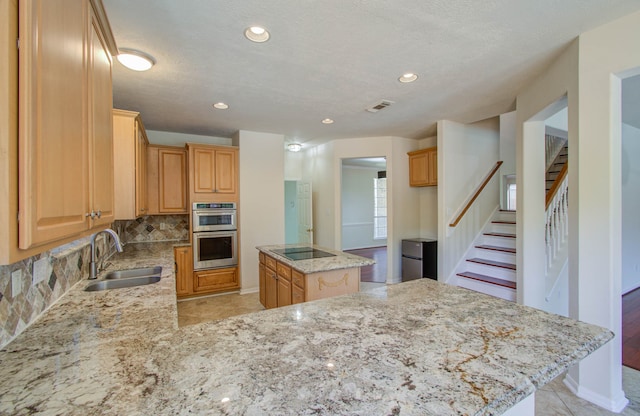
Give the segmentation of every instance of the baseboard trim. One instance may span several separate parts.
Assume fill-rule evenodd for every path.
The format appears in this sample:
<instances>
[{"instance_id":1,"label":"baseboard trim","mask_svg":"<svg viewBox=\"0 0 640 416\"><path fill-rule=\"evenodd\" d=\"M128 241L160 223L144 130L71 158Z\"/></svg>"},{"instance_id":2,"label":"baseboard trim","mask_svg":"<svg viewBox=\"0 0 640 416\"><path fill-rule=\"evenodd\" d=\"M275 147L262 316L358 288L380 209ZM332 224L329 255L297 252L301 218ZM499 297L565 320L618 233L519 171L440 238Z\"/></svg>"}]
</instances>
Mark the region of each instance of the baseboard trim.
<instances>
[{"instance_id":1,"label":"baseboard trim","mask_svg":"<svg viewBox=\"0 0 640 416\"><path fill-rule=\"evenodd\" d=\"M612 400L600 394L596 393L591 390L579 385L568 373L563 380L564 383L571 392L577 396L594 404L602 408L615 413L620 413L627 405L629 401L625 396L623 391L620 391L618 395Z\"/></svg>"},{"instance_id":2,"label":"baseboard trim","mask_svg":"<svg viewBox=\"0 0 640 416\"><path fill-rule=\"evenodd\" d=\"M259 292L259 288L252 288L248 289L241 289L239 293L241 295L243 295L255 293Z\"/></svg>"}]
</instances>

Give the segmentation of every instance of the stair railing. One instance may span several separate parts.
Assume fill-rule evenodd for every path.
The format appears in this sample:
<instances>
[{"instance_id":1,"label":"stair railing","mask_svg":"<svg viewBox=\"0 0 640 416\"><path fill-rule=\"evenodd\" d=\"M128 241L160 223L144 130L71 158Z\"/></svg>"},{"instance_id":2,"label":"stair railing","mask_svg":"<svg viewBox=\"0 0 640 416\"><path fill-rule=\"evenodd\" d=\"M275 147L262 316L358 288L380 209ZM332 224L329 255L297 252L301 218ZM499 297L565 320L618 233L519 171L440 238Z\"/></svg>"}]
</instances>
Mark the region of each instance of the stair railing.
<instances>
[{"instance_id":1,"label":"stair railing","mask_svg":"<svg viewBox=\"0 0 640 416\"><path fill-rule=\"evenodd\" d=\"M568 184L567 167L566 163L547 195L546 206L546 221L545 232L546 254L546 269L548 273L568 236Z\"/></svg>"},{"instance_id":2,"label":"stair railing","mask_svg":"<svg viewBox=\"0 0 640 416\"><path fill-rule=\"evenodd\" d=\"M465 202L462 209L452 222L450 222L449 227L455 227L460 221L483 190L498 170L503 163L503 161L498 161L485 177L483 181L480 184Z\"/></svg>"}]
</instances>

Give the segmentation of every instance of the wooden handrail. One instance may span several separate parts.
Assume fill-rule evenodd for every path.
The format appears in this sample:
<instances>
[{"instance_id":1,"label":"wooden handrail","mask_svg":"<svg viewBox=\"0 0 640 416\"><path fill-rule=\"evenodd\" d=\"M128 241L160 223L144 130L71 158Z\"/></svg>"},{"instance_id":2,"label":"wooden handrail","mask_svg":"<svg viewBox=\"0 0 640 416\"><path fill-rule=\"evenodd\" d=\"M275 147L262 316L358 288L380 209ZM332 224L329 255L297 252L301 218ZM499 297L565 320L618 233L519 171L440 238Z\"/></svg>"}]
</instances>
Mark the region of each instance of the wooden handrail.
<instances>
[{"instance_id":1,"label":"wooden handrail","mask_svg":"<svg viewBox=\"0 0 640 416\"><path fill-rule=\"evenodd\" d=\"M561 184L564 178L567 174L568 168L568 162L564 164L564 165L546 195L546 199L545 210L548 208L553 198L558 191Z\"/></svg>"},{"instance_id":2,"label":"wooden handrail","mask_svg":"<svg viewBox=\"0 0 640 416\"><path fill-rule=\"evenodd\" d=\"M492 169L485 178L483 182L476 188L475 192L472 197L469 201L464 208L453 222L448 225L451 227L455 227L466 213L473 203L478 197L482 191L498 170L503 163L503 161L498 161Z\"/></svg>"}]
</instances>

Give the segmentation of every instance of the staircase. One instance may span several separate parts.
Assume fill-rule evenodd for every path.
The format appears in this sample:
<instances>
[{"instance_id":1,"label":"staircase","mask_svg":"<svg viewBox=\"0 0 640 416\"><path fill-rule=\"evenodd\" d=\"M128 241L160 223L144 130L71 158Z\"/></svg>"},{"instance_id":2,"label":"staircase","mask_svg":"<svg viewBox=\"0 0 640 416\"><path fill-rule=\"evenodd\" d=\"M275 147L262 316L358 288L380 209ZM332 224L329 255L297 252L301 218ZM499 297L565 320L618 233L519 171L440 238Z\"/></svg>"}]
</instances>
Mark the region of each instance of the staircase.
<instances>
[{"instance_id":1,"label":"staircase","mask_svg":"<svg viewBox=\"0 0 640 416\"><path fill-rule=\"evenodd\" d=\"M516 301L516 232L515 211L498 210L476 239L456 273L457 285L463 287L511 301Z\"/></svg>"},{"instance_id":2,"label":"staircase","mask_svg":"<svg viewBox=\"0 0 640 416\"><path fill-rule=\"evenodd\" d=\"M556 179L560 173L563 167L568 161L568 145L565 145L560 151L555 158L546 171L545 180L546 178L546 188L545 192L548 193Z\"/></svg>"}]
</instances>

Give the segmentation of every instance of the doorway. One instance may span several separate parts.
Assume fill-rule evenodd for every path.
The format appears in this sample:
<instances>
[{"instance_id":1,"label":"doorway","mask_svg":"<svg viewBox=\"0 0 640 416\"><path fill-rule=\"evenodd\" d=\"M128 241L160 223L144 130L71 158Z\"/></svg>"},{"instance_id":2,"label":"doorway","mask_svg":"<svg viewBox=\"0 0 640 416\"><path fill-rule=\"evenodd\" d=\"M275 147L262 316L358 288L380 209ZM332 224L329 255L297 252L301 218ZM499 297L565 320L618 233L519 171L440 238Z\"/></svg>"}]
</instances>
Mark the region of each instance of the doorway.
<instances>
[{"instance_id":1,"label":"doorway","mask_svg":"<svg viewBox=\"0 0 640 416\"><path fill-rule=\"evenodd\" d=\"M312 186L310 182L300 181L285 181L285 244L294 244L298 243L305 244L313 244L313 226L312 203Z\"/></svg>"},{"instance_id":2,"label":"doorway","mask_svg":"<svg viewBox=\"0 0 640 416\"><path fill-rule=\"evenodd\" d=\"M382 157L369 157L367 158L350 158L342 160L341 208L342 250L351 253L376 260L376 264L362 268L361 282L380 283L385 283L387 272L387 198L386 159Z\"/></svg>"},{"instance_id":3,"label":"doorway","mask_svg":"<svg viewBox=\"0 0 640 416\"><path fill-rule=\"evenodd\" d=\"M640 313L640 260L637 255L640 250L640 219L637 214L640 209L640 166L636 161L640 159L640 74L622 80L621 155L621 200L622 210L621 255L622 287L622 364L640 371L640 329L637 324Z\"/></svg>"}]
</instances>

